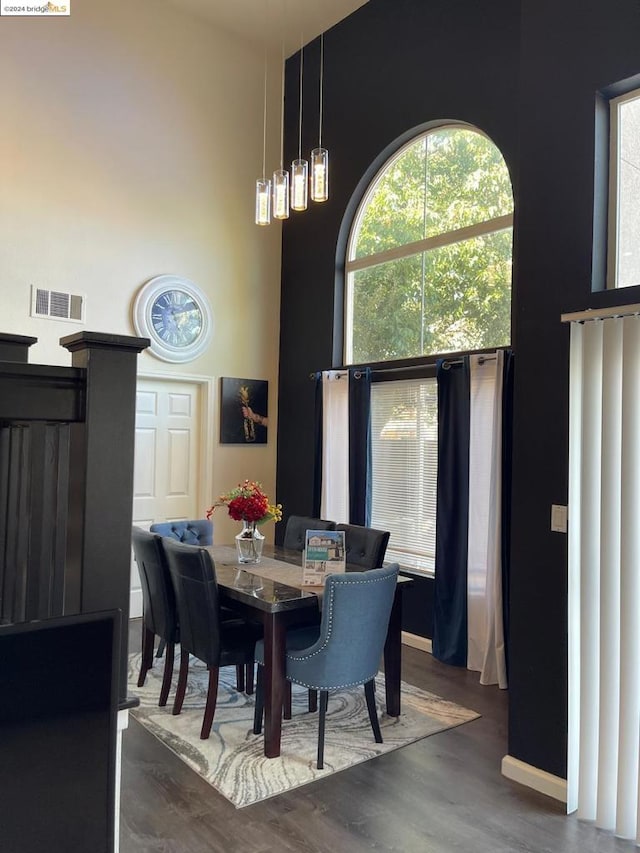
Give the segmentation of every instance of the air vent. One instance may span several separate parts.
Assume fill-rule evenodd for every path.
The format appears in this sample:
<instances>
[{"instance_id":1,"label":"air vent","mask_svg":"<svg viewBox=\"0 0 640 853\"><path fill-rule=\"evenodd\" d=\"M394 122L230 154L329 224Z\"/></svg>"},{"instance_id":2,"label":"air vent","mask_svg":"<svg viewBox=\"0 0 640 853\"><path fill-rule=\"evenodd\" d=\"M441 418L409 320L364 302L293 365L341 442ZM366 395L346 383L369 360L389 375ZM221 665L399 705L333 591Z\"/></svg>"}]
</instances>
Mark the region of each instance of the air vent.
<instances>
[{"instance_id":1,"label":"air vent","mask_svg":"<svg viewBox=\"0 0 640 853\"><path fill-rule=\"evenodd\" d=\"M32 286L31 316L36 317L67 320L79 322L84 322L84 310L85 296L63 292L48 290Z\"/></svg>"}]
</instances>

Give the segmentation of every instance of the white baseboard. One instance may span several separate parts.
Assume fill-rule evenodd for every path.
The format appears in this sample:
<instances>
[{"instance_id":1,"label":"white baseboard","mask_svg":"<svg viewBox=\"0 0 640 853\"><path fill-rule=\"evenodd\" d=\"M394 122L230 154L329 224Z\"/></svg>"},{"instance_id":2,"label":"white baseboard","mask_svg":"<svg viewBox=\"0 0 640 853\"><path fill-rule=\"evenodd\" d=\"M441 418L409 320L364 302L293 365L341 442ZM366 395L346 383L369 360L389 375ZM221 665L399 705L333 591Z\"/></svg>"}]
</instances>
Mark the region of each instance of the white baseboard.
<instances>
[{"instance_id":1,"label":"white baseboard","mask_svg":"<svg viewBox=\"0 0 640 853\"><path fill-rule=\"evenodd\" d=\"M401 639L402 643L411 647L430 653L432 653L432 640L428 638L402 631Z\"/></svg>"},{"instance_id":2,"label":"white baseboard","mask_svg":"<svg viewBox=\"0 0 640 853\"><path fill-rule=\"evenodd\" d=\"M130 590L130 603L129 618L132 619L141 617L143 613L143 603L142 590L139 588Z\"/></svg>"},{"instance_id":3,"label":"white baseboard","mask_svg":"<svg viewBox=\"0 0 640 853\"><path fill-rule=\"evenodd\" d=\"M514 758L508 754L502 758L501 771L504 776L518 783L526 786L562 802L567 803L567 783L566 779L561 778Z\"/></svg>"}]
</instances>

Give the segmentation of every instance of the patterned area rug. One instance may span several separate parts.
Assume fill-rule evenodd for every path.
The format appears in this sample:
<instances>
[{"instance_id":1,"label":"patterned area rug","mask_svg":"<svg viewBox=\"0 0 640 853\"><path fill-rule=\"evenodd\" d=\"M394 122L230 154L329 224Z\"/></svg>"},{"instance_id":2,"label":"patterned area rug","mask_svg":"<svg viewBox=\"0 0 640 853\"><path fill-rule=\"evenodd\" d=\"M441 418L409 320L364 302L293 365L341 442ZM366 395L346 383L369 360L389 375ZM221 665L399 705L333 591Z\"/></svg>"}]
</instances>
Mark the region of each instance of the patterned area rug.
<instances>
[{"instance_id":1,"label":"patterned area rug","mask_svg":"<svg viewBox=\"0 0 640 853\"><path fill-rule=\"evenodd\" d=\"M207 688L207 672L203 664L192 658L185 702L180 716L172 716L171 709L177 677L177 667L168 704L164 709L158 707L163 661L156 660L143 688L136 687L141 655L135 654L129 658L129 691L140 698L140 706L132 711L134 717L239 809L329 775L431 735L476 719L478 714L407 684L402 684L402 714L398 719L384 714L384 676L378 675L376 692L383 743L375 744L368 717L363 688L330 694L326 725L324 770L316 770L318 715L308 713L307 691L293 685L293 719L283 721L281 757L267 760L263 753L263 738L252 733L254 698L235 691L235 667L222 668L213 728L208 742L199 739Z\"/></svg>"}]
</instances>

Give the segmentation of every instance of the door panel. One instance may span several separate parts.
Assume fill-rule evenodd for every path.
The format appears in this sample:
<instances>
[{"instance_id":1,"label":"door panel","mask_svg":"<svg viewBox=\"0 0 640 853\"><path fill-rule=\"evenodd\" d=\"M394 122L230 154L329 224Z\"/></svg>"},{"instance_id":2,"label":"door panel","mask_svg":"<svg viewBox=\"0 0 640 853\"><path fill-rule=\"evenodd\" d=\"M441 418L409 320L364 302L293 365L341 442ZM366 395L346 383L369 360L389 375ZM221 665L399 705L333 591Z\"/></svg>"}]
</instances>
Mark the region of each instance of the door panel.
<instances>
[{"instance_id":1,"label":"door panel","mask_svg":"<svg viewBox=\"0 0 640 853\"><path fill-rule=\"evenodd\" d=\"M134 482L133 523L147 529L152 522L198 518L202 513L199 505L200 483L200 422L201 388L199 383L156 379L138 379L136 400L136 428ZM139 576L133 561L131 576L131 617L142 614L142 600Z\"/></svg>"}]
</instances>

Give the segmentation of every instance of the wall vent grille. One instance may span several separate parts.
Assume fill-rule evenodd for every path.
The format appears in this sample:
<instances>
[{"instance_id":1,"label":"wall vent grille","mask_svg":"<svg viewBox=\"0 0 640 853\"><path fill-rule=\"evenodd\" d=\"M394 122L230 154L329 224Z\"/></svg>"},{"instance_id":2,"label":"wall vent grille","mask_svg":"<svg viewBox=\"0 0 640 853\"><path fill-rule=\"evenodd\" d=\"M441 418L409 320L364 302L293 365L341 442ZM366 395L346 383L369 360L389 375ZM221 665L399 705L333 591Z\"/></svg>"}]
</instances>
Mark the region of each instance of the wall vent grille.
<instances>
[{"instance_id":1,"label":"wall vent grille","mask_svg":"<svg viewBox=\"0 0 640 853\"><path fill-rule=\"evenodd\" d=\"M31 317L49 318L59 320L68 320L76 322L84 322L84 316L85 296L63 292L44 289L32 286Z\"/></svg>"}]
</instances>

